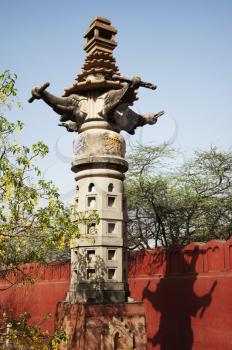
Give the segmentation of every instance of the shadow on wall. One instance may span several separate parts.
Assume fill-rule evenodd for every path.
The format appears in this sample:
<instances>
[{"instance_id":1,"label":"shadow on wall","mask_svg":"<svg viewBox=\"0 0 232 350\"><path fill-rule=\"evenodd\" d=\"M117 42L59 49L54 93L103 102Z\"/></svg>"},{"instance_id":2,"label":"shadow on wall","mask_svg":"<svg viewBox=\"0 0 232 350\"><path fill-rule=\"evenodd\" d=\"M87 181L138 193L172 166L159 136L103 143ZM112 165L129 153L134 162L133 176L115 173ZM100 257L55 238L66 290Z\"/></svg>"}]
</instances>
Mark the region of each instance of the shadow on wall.
<instances>
[{"instance_id":1,"label":"shadow on wall","mask_svg":"<svg viewBox=\"0 0 232 350\"><path fill-rule=\"evenodd\" d=\"M160 280L155 291L151 286L151 281L149 281L143 290L142 297L143 300L148 300L154 309L160 313L160 320L158 330L154 336L147 340L154 347L159 345L161 350L191 350L193 345L193 331L191 325L191 317L198 317L203 318L205 310L209 307L212 301L212 296L218 281L213 282L208 292L202 296L197 296L194 292L194 284L197 279L196 264L198 261L199 254L205 254L205 251L201 251L198 246L192 251L184 251L180 250L172 252L165 256L166 264L166 269L164 275ZM182 267L184 272L188 272L188 276L177 276L174 269L178 270L178 262Z\"/></svg>"}]
</instances>

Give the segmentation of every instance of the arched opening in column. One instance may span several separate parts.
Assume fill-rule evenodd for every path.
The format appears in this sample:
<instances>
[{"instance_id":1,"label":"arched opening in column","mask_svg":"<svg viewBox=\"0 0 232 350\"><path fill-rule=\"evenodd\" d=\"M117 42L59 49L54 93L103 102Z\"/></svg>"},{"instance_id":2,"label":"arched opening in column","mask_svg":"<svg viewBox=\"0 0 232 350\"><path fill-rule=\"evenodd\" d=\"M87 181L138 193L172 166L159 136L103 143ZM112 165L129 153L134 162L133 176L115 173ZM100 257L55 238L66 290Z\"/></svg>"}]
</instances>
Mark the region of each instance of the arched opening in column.
<instances>
[{"instance_id":1,"label":"arched opening in column","mask_svg":"<svg viewBox=\"0 0 232 350\"><path fill-rule=\"evenodd\" d=\"M94 183L90 183L88 187L88 192L92 193L96 193L96 188Z\"/></svg>"},{"instance_id":2,"label":"arched opening in column","mask_svg":"<svg viewBox=\"0 0 232 350\"><path fill-rule=\"evenodd\" d=\"M114 336L114 350L118 350L119 348L119 339L120 335L119 337L119 332L116 332Z\"/></svg>"},{"instance_id":3,"label":"arched opening in column","mask_svg":"<svg viewBox=\"0 0 232 350\"><path fill-rule=\"evenodd\" d=\"M113 192L114 191L114 187L113 183L110 183L108 186L108 192Z\"/></svg>"}]
</instances>

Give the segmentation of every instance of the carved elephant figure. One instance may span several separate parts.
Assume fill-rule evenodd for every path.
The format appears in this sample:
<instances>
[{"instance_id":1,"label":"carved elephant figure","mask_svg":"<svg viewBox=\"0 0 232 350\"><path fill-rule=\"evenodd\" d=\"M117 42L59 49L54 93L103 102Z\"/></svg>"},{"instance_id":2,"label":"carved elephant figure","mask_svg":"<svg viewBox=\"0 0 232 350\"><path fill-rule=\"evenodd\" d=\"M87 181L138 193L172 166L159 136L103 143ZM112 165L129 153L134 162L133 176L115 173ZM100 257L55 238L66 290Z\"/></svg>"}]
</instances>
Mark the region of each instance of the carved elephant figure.
<instances>
[{"instance_id":1,"label":"carved elephant figure","mask_svg":"<svg viewBox=\"0 0 232 350\"><path fill-rule=\"evenodd\" d=\"M112 127L117 132L124 130L133 135L137 126L142 126L146 124L155 124L157 120L164 112L146 114L142 115L138 114L128 107L137 99L136 90L139 86L140 79L136 77L126 84L120 90L112 90L102 93L97 96L91 97L91 94L87 96L78 94L73 94L67 97L58 97L48 92L46 89L50 83L46 83L40 87L36 87L32 89L32 96L29 100L30 103L35 99L43 99L56 113L60 115L60 126L64 126L69 131L74 131L78 132L82 124L86 122L88 116L88 121L100 119L106 120ZM98 112L97 110L92 120L88 115L86 106L94 101L96 107L98 104L102 106Z\"/></svg>"}]
</instances>

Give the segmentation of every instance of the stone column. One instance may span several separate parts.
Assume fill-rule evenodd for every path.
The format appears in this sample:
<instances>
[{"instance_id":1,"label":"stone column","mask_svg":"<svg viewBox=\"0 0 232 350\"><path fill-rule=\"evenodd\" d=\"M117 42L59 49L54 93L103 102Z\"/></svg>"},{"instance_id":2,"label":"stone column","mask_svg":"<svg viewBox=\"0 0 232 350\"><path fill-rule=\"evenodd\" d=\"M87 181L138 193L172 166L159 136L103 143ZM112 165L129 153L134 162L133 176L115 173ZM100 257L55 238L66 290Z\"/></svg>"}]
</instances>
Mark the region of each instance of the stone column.
<instances>
[{"instance_id":1,"label":"stone column","mask_svg":"<svg viewBox=\"0 0 232 350\"><path fill-rule=\"evenodd\" d=\"M92 22L85 35L85 44L84 48L87 53L81 74L78 74L72 86L66 88L62 96L55 96L46 90L50 83L32 89L32 97L28 100L43 99L60 117L60 125L64 127L70 132L77 132L74 143L74 152L75 158L71 168L76 174L76 191L75 200L81 213L96 210L100 219L99 224L92 222L90 226L82 223L80 228L81 236L71 242L71 276L70 287L66 301L57 304L56 327L67 331L68 339L67 343L60 345L60 349L113 350L146 349L145 309L143 304L138 302L128 302L127 271L127 253L126 230L127 213L123 182L128 165L124 158L125 154L125 141L120 132L125 131L133 135L136 128L147 124L154 125L163 112L140 115L136 113L130 108L137 99L137 88L143 87L155 90L156 86L143 81L137 76L130 79L121 76L113 56L113 50L117 45L115 38L117 31L106 18L96 17Z\"/></svg>"},{"instance_id":2,"label":"stone column","mask_svg":"<svg viewBox=\"0 0 232 350\"><path fill-rule=\"evenodd\" d=\"M81 237L71 242L71 283L67 301L82 303L122 303L126 301L127 295L127 261L126 226L127 211L123 184L124 174L128 166L124 158L125 152L125 143L124 138L113 130L107 122L101 121L95 121L84 124L74 142L74 149L75 159L72 165L72 169L76 174L76 194L75 199L78 204L78 210L82 212L96 210L100 220L100 224L93 223L89 226L82 223L80 229Z\"/></svg>"}]
</instances>

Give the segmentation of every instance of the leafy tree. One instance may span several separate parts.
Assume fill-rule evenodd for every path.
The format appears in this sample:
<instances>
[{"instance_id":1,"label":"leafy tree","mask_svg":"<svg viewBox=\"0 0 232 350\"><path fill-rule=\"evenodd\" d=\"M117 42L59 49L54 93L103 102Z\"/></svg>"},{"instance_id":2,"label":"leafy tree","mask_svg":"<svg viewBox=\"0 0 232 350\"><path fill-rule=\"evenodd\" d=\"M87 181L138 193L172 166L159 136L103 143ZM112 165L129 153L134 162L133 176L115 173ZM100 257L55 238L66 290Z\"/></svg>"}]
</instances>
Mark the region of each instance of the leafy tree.
<instances>
[{"instance_id":1,"label":"leafy tree","mask_svg":"<svg viewBox=\"0 0 232 350\"><path fill-rule=\"evenodd\" d=\"M32 281L31 276L25 275L21 268L22 264L34 262L43 263L55 258L67 256L70 240L79 236L78 223L84 223L89 225L94 221L99 222L96 212L79 213L75 205L66 208L59 198L59 193L51 181L46 181L41 177L41 173L36 163L39 158L45 157L48 152L48 148L41 140L30 147L19 144L16 138L17 134L23 129L23 123L19 121L12 123L6 117L7 110L14 105L17 92L15 85L17 75L12 75L8 70L0 74L0 279L4 279L6 283L1 290L6 289L19 282ZM30 315L24 314L17 318L4 314L0 323L0 347L4 349L27 349L40 350L58 349L58 344L67 338L65 333L58 329L53 337L40 329L39 325L30 324Z\"/></svg>"},{"instance_id":2,"label":"leafy tree","mask_svg":"<svg viewBox=\"0 0 232 350\"><path fill-rule=\"evenodd\" d=\"M29 324L30 319L31 315L27 313L23 313L20 317L16 319L4 314L2 319L0 323L0 343L1 349L6 350L11 350L13 349L22 350L26 349L31 350L58 350L60 342L67 340L67 336L65 332L61 330L57 330L54 335L50 335L47 331L42 331L39 324Z\"/></svg>"},{"instance_id":3,"label":"leafy tree","mask_svg":"<svg viewBox=\"0 0 232 350\"><path fill-rule=\"evenodd\" d=\"M41 178L41 173L36 163L39 158L45 157L48 152L48 148L41 140L30 147L19 144L16 139L17 132L21 131L23 127L23 123L19 121L15 123L9 122L5 116L6 108L10 107L14 102L13 100L17 93L15 86L16 76L12 76L9 71L5 71L0 77L0 267L0 277L8 278L7 277L11 271L9 282L14 283L18 282L19 271L22 264L33 262L43 262L62 255L67 252L70 239L78 237L79 233L78 227L78 223L83 221L88 224L97 219L96 213L77 213L75 205L67 208L59 198L59 193L51 181L46 181ZM12 279L12 272L18 278ZM21 273L20 278L24 277Z\"/></svg>"},{"instance_id":4,"label":"leafy tree","mask_svg":"<svg viewBox=\"0 0 232 350\"><path fill-rule=\"evenodd\" d=\"M159 147L149 147L138 145L133 148L129 156L130 170L127 177L126 188L128 201L129 219L128 228L129 244L132 249L148 249L159 246L179 245L183 246L193 241L207 241L211 239L230 239L232 230L232 190L231 186L232 176L232 153L219 151L214 146L207 151L197 151L191 160L187 161L182 165L173 169L170 167L171 159L177 153L166 145Z\"/></svg>"}]
</instances>

